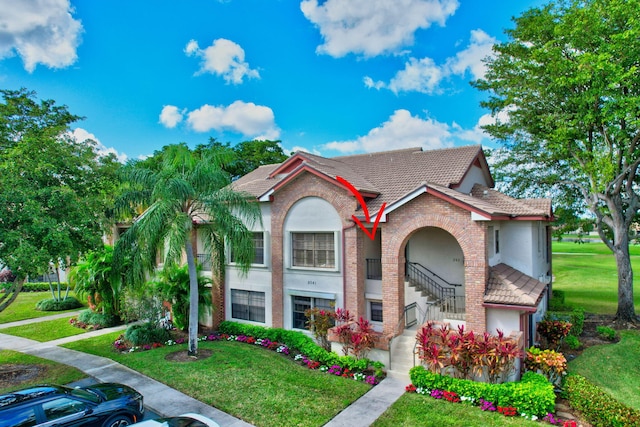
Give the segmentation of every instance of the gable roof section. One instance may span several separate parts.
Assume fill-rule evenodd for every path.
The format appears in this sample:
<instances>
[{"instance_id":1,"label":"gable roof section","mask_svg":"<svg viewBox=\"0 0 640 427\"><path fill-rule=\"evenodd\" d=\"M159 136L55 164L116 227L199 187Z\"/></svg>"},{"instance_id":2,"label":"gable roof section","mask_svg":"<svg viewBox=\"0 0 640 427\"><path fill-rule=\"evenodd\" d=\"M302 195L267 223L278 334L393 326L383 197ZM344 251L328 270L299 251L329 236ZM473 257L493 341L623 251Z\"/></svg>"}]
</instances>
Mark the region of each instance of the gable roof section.
<instances>
[{"instance_id":1,"label":"gable roof section","mask_svg":"<svg viewBox=\"0 0 640 427\"><path fill-rule=\"evenodd\" d=\"M536 307L540 301L547 286L545 283L531 277L505 264L502 263L490 268L490 277L485 291L484 300L484 304L493 304L522 306L525 308L532 308Z\"/></svg>"},{"instance_id":2,"label":"gable roof section","mask_svg":"<svg viewBox=\"0 0 640 427\"><path fill-rule=\"evenodd\" d=\"M485 157L480 146L463 146L454 148L424 151L419 147L382 152L327 158L305 152L297 152L282 164L263 166L235 181L232 185L235 190L245 191L264 201L302 173L312 173L342 188L346 188L335 179L339 176L347 180L366 198L369 212L375 215L384 202L388 205L381 221L386 221L386 215L421 194L426 192L446 200L470 211L475 212L488 219L507 219L516 216L526 216L530 219L549 219L551 212L550 201L542 201L535 199L517 200L484 186L475 185L470 195L455 191L474 165L479 167L487 177L486 182L493 183Z\"/></svg>"}]
</instances>

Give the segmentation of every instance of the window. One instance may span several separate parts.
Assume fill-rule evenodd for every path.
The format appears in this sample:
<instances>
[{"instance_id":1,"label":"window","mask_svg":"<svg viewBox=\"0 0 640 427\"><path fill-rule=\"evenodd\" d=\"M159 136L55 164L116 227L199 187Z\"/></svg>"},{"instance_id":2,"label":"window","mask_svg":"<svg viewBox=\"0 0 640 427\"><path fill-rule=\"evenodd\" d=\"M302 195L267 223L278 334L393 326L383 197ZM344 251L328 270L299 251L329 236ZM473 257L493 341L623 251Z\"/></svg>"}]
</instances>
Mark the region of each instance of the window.
<instances>
[{"instance_id":1,"label":"window","mask_svg":"<svg viewBox=\"0 0 640 427\"><path fill-rule=\"evenodd\" d=\"M495 230L495 252L496 254L500 253L500 249L499 232L501 230Z\"/></svg>"},{"instance_id":2,"label":"window","mask_svg":"<svg viewBox=\"0 0 640 427\"><path fill-rule=\"evenodd\" d=\"M33 407L26 408L18 408L14 410L10 410L3 413L0 422L0 426L28 427L35 426L37 423L35 411Z\"/></svg>"},{"instance_id":3,"label":"window","mask_svg":"<svg viewBox=\"0 0 640 427\"><path fill-rule=\"evenodd\" d=\"M292 296L293 316L292 323L292 327L296 329L307 329L307 319L304 313L307 309L316 308L328 310L333 310L334 301L329 299L298 296Z\"/></svg>"},{"instance_id":4,"label":"window","mask_svg":"<svg viewBox=\"0 0 640 427\"><path fill-rule=\"evenodd\" d=\"M231 289L232 318L240 319L263 323L265 322L265 293L261 292L241 290Z\"/></svg>"},{"instance_id":5,"label":"window","mask_svg":"<svg viewBox=\"0 0 640 427\"><path fill-rule=\"evenodd\" d=\"M292 233L293 260L292 265L296 267L327 268L335 268L335 256L334 233L330 232L328 233Z\"/></svg>"},{"instance_id":6,"label":"window","mask_svg":"<svg viewBox=\"0 0 640 427\"><path fill-rule=\"evenodd\" d=\"M376 322L383 322L383 315L382 302L380 301L370 301L370 317L371 321Z\"/></svg>"},{"instance_id":7,"label":"window","mask_svg":"<svg viewBox=\"0 0 640 427\"><path fill-rule=\"evenodd\" d=\"M60 398L43 403L42 408L48 421L68 416L84 411L86 408L85 404L77 400L66 398Z\"/></svg>"},{"instance_id":8,"label":"window","mask_svg":"<svg viewBox=\"0 0 640 427\"><path fill-rule=\"evenodd\" d=\"M264 265L265 261L264 252L264 232L260 231L261 232L253 232L254 259L251 264ZM235 263L236 261L232 250L230 248L230 259L229 257L231 263Z\"/></svg>"}]
</instances>

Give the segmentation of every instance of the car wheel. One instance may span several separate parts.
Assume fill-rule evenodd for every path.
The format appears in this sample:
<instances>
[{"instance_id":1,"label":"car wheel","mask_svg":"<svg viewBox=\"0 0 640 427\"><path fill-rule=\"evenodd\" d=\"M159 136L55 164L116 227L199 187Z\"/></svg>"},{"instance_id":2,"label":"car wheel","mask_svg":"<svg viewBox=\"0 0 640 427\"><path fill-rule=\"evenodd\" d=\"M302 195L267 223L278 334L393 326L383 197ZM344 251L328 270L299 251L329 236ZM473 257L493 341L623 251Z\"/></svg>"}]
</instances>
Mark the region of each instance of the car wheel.
<instances>
[{"instance_id":1,"label":"car wheel","mask_svg":"<svg viewBox=\"0 0 640 427\"><path fill-rule=\"evenodd\" d=\"M103 425L103 427L123 427L132 424L132 421L128 416L124 415L117 415L108 419Z\"/></svg>"}]
</instances>

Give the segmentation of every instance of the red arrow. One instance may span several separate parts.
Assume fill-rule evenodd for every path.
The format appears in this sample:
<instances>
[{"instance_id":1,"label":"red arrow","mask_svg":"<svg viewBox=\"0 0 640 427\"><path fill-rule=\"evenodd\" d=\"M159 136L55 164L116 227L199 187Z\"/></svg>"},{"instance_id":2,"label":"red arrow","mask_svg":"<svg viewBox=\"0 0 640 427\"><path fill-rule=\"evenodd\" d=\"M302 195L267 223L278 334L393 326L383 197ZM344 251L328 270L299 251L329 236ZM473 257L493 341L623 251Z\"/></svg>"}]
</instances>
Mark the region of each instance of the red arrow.
<instances>
[{"instance_id":1,"label":"red arrow","mask_svg":"<svg viewBox=\"0 0 640 427\"><path fill-rule=\"evenodd\" d=\"M366 204L363 197L355 187L349 182L343 178L337 175L336 179L341 183L347 187L354 195L356 197L364 212L366 221L367 223L371 223L369 212ZM366 235L372 240L374 240L377 228L385 207L386 207L386 203L383 203L378 213L374 223L372 231L370 233L362 222L354 215L351 215L353 219Z\"/></svg>"}]
</instances>

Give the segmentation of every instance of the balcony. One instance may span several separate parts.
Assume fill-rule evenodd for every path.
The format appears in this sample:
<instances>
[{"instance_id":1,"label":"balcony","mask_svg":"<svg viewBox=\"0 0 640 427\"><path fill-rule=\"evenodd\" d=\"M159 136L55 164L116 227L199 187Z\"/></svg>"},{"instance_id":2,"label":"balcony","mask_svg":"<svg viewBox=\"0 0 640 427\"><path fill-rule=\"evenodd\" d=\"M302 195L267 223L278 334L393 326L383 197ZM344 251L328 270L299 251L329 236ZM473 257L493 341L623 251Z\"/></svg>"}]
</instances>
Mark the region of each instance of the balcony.
<instances>
[{"instance_id":1,"label":"balcony","mask_svg":"<svg viewBox=\"0 0 640 427\"><path fill-rule=\"evenodd\" d=\"M211 271L212 267L211 255L209 254L196 254L197 264L201 266L203 271Z\"/></svg>"}]
</instances>

